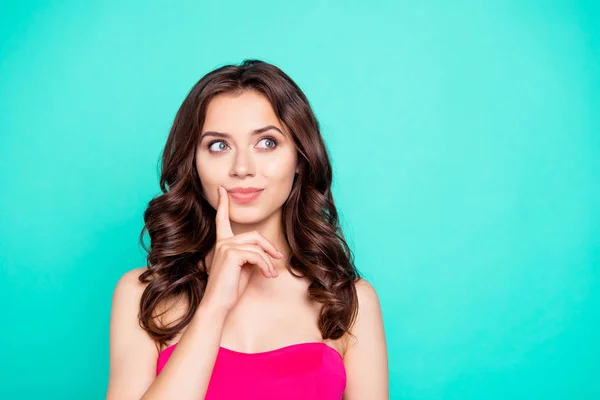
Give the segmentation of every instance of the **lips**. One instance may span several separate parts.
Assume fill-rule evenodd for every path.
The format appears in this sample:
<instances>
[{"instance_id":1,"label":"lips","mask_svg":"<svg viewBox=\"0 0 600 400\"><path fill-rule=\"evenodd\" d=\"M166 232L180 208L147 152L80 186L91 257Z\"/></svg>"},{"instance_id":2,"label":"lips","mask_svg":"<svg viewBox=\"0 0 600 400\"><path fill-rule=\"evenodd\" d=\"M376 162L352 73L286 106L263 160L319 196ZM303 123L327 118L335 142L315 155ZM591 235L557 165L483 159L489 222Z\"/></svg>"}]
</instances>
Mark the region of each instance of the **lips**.
<instances>
[{"instance_id":1,"label":"lips","mask_svg":"<svg viewBox=\"0 0 600 400\"><path fill-rule=\"evenodd\" d=\"M261 188L249 187L237 187L229 190L227 190L231 193L237 193L248 194L263 190Z\"/></svg>"},{"instance_id":2,"label":"lips","mask_svg":"<svg viewBox=\"0 0 600 400\"><path fill-rule=\"evenodd\" d=\"M229 191L230 197L238 203L245 204L249 203L253 201L261 195L263 189L253 188L235 188Z\"/></svg>"}]
</instances>

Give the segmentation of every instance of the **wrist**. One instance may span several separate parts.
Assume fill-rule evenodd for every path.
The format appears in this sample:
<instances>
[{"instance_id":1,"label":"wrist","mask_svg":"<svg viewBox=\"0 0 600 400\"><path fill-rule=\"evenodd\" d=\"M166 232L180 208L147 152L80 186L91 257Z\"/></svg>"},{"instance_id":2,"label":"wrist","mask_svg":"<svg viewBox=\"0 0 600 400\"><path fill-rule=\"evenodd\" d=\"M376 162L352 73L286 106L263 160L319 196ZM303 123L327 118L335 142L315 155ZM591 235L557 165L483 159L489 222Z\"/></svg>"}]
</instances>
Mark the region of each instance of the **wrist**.
<instances>
[{"instance_id":1,"label":"wrist","mask_svg":"<svg viewBox=\"0 0 600 400\"><path fill-rule=\"evenodd\" d=\"M196 312L196 314L200 313L209 316L211 320L220 320L224 321L228 314L229 310L223 307L213 304L208 301L202 300Z\"/></svg>"}]
</instances>

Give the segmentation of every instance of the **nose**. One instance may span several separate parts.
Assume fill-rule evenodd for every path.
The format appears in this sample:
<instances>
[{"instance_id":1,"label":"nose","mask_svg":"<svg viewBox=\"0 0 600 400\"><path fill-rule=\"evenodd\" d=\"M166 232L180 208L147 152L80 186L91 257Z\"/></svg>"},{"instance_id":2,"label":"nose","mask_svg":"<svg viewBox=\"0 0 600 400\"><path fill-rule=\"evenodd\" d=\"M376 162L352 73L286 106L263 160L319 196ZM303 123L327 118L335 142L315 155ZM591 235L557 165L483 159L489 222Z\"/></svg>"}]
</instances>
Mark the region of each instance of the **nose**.
<instances>
[{"instance_id":1,"label":"nose","mask_svg":"<svg viewBox=\"0 0 600 400\"><path fill-rule=\"evenodd\" d=\"M252 150L242 149L237 149L233 159L233 163L230 174L231 176L235 176L242 177L248 175L254 175L255 171L255 162L252 154Z\"/></svg>"}]
</instances>

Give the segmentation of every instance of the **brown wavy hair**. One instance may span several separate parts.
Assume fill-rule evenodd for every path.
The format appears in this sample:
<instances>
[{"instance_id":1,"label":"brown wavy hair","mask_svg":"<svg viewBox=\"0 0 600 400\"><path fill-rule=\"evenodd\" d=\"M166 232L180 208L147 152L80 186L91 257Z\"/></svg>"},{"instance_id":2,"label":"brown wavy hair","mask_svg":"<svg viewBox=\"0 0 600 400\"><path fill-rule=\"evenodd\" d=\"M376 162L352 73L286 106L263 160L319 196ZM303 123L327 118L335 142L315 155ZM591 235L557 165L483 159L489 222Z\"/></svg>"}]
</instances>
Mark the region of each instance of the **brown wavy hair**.
<instances>
[{"instance_id":1,"label":"brown wavy hair","mask_svg":"<svg viewBox=\"0 0 600 400\"><path fill-rule=\"evenodd\" d=\"M253 90L262 94L269 100L276 114L291 133L299 156L299 171L294 180L290 195L283 206L282 221L285 238L291 250L287 268L294 276L309 278L308 296L313 300L322 304L318 324L323 339L338 339L348 332L357 315L358 304L355 283L361 276L354 264L352 252L346 242L339 224L338 215L331 192L332 170L327 150L320 132L319 124L305 95L295 82L278 67L260 60L246 59L239 65L225 65L210 72L200 79L190 91L177 112L161 156L160 186L162 193L152 199L144 213L144 226L138 239L147 254L147 269L139 277L140 282L147 284L140 301L140 325L160 345L164 345L189 323L202 299L208 278L205 257L216 242L215 210L203 197L201 183L195 167L196 148L209 102L215 95ZM184 316L173 324L163 325L156 307L170 299L185 297L188 305ZM149 234L150 246L146 247L143 240L145 232Z\"/></svg>"}]
</instances>

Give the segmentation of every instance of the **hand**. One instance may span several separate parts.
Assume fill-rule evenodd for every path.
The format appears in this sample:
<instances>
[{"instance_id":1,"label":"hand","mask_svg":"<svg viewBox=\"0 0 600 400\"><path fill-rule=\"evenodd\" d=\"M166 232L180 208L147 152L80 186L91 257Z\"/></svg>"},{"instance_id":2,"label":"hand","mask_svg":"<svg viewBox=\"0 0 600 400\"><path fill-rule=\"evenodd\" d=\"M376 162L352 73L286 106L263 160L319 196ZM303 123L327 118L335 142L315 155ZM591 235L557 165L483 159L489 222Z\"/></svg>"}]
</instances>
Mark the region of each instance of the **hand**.
<instances>
[{"instance_id":1,"label":"hand","mask_svg":"<svg viewBox=\"0 0 600 400\"><path fill-rule=\"evenodd\" d=\"M229 200L227 191L219 186L219 201L216 216L216 238L215 249L207 285L202 302L227 313L232 309L246 289L253 267L258 267L266 278L278 276L270 256L277 258L283 258L283 256L268 239L256 231L233 235L229 217Z\"/></svg>"}]
</instances>

